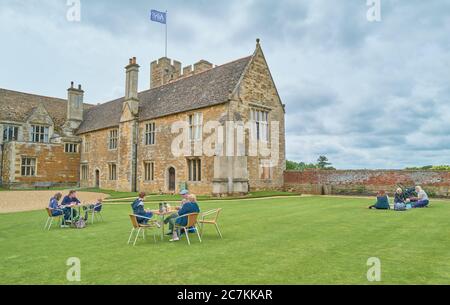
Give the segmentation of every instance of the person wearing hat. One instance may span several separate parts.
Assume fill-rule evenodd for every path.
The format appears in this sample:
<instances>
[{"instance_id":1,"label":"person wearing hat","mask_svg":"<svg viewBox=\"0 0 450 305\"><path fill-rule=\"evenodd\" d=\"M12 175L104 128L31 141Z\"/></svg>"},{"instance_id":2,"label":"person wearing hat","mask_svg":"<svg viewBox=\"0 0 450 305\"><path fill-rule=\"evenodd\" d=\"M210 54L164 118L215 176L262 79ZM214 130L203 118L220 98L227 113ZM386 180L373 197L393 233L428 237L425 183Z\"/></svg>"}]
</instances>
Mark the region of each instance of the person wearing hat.
<instances>
[{"instance_id":1,"label":"person wearing hat","mask_svg":"<svg viewBox=\"0 0 450 305\"><path fill-rule=\"evenodd\" d=\"M146 195L144 192L141 192L136 200L131 204L133 211L134 215L141 216L143 217L137 217L138 223L143 224L147 224L152 216L153 218L153 214L150 210L146 210L144 207L144 199Z\"/></svg>"},{"instance_id":2,"label":"person wearing hat","mask_svg":"<svg viewBox=\"0 0 450 305\"><path fill-rule=\"evenodd\" d=\"M167 235L172 235L173 233L173 227L174 225L172 221L171 223L171 219L175 219L175 218L179 217L179 216L178 212L176 213L174 213L167 217L164 221L165 224L169 224L169 233L168 231ZM188 196L189 198L189 191L185 189L181 191L180 194L182 197L181 205L178 207L175 208L179 211L180 210L181 210L184 204L188 203L189 201Z\"/></svg>"}]
</instances>

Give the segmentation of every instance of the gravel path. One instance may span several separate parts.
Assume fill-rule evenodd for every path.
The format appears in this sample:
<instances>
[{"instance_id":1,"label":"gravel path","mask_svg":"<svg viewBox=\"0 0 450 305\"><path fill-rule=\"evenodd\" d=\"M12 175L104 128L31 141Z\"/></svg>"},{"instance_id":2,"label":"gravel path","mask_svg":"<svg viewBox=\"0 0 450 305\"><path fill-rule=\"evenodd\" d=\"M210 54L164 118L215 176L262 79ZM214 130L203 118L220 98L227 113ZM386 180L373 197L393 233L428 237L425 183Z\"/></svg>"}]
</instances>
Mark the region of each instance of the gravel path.
<instances>
[{"instance_id":1,"label":"gravel path","mask_svg":"<svg viewBox=\"0 0 450 305\"><path fill-rule=\"evenodd\" d=\"M44 209L48 206L49 200L57 191L0 191L0 213L7 213L29 211ZM79 200L85 203L93 202L99 198L105 199L108 195L100 193L82 192L77 192L77 196ZM63 195L67 195L68 191L61 191Z\"/></svg>"}]
</instances>

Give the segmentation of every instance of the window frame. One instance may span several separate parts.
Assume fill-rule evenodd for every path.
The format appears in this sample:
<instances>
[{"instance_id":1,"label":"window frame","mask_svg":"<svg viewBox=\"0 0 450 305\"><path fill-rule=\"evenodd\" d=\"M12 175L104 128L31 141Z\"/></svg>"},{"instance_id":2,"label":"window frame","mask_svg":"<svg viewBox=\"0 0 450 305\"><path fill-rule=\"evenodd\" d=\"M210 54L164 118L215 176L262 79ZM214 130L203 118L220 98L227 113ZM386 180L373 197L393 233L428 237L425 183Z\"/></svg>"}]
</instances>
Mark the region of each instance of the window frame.
<instances>
[{"instance_id":1,"label":"window frame","mask_svg":"<svg viewBox=\"0 0 450 305\"><path fill-rule=\"evenodd\" d=\"M187 172L188 176L187 178L188 182L195 183L202 182L202 159L200 158L188 158L187 161Z\"/></svg>"},{"instance_id":2,"label":"window frame","mask_svg":"<svg viewBox=\"0 0 450 305\"><path fill-rule=\"evenodd\" d=\"M50 126L46 125L35 124L31 124L30 131L30 142L37 143L49 143L50 135Z\"/></svg>"},{"instance_id":3,"label":"window frame","mask_svg":"<svg viewBox=\"0 0 450 305\"><path fill-rule=\"evenodd\" d=\"M79 145L76 143L64 143L64 152L70 154L77 154L78 152Z\"/></svg>"},{"instance_id":4,"label":"window frame","mask_svg":"<svg viewBox=\"0 0 450 305\"><path fill-rule=\"evenodd\" d=\"M117 150L118 148L119 130L120 129L111 129L113 130L109 130L108 145L108 149L112 151L113 150Z\"/></svg>"},{"instance_id":5,"label":"window frame","mask_svg":"<svg viewBox=\"0 0 450 305\"><path fill-rule=\"evenodd\" d=\"M37 158L35 157L22 156L21 159L21 177L36 177L37 175ZM25 163L30 163L28 164L24 164L24 161L30 161Z\"/></svg>"},{"instance_id":6,"label":"window frame","mask_svg":"<svg viewBox=\"0 0 450 305\"><path fill-rule=\"evenodd\" d=\"M156 122L152 122L145 124L145 145L148 146L156 145Z\"/></svg>"},{"instance_id":7,"label":"window frame","mask_svg":"<svg viewBox=\"0 0 450 305\"><path fill-rule=\"evenodd\" d=\"M3 134L2 136L3 142L7 142L18 141L19 135L19 126L10 124L4 124L3 127ZM13 132L11 136L11 128Z\"/></svg>"},{"instance_id":8,"label":"window frame","mask_svg":"<svg viewBox=\"0 0 450 305\"><path fill-rule=\"evenodd\" d=\"M155 162L153 161L145 161L144 164L144 181L147 182L154 182L155 180Z\"/></svg>"},{"instance_id":9,"label":"window frame","mask_svg":"<svg viewBox=\"0 0 450 305\"><path fill-rule=\"evenodd\" d=\"M203 113L199 112L197 112L192 114L188 115L189 133L189 141L193 142L202 140L203 124Z\"/></svg>"},{"instance_id":10,"label":"window frame","mask_svg":"<svg viewBox=\"0 0 450 305\"><path fill-rule=\"evenodd\" d=\"M256 140L268 143L270 139L269 121L270 112L266 110L254 108L250 108L250 120L252 123L253 132L256 137Z\"/></svg>"},{"instance_id":11,"label":"window frame","mask_svg":"<svg viewBox=\"0 0 450 305\"><path fill-rule=\"evenodd\" d=\"M115 163L108 163L108 175L109 181L117 181L117 164Z\"/></svg>"},{"instance_id":12,"label":"window frame","mask_svg":"<svg viewBox=\"0 0 450 305\"><path fill-rule=\"evenodd\" d=\"M88 181L89 179L89 165L87 164L81 164L81 175L80 180L83 181Z\"/></svg>"}]
</instances>

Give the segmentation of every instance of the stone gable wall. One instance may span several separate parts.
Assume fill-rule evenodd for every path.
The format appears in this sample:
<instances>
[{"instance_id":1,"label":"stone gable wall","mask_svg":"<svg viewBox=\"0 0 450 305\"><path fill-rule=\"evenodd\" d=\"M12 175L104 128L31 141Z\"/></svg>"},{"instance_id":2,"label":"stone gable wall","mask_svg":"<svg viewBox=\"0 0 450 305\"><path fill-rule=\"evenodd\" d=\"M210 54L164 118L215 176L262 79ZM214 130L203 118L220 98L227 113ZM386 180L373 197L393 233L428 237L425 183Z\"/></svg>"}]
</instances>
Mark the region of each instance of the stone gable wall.
<instances>
[{"instance_id":1,"label":"stone gable wall","mask_svg":"<svg viewBox=\"0 0 450 305\"><path fill-rule=\"evenodd\" d=\"M268 65L261 50L258 49L249 68L242 81L239 96L243 103L234 103L235 111L241 115L244 121L250 120L250 111L258 104L269 108L269 122L279 122L279 146L278 150L279 152L278 161L271 170L272 179L268 180L261 180L262 169L260 165L261 160L266 159L261 157L249 157L248 160L250 191L270 189L283 189L283 176L285 169L285 113L275 85L272 79Z\"/></svg>"}]
</instances>

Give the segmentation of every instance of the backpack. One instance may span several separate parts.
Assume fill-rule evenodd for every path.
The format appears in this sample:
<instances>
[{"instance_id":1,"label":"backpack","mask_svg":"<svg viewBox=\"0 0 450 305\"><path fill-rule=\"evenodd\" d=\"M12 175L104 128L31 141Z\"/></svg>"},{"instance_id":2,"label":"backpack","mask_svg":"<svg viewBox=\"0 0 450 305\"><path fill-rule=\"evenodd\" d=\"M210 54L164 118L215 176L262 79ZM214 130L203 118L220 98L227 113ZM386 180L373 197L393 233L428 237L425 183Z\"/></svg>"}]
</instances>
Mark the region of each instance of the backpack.
<instances>
[{"instance_id":1,"label":"backpack","mask_svg":"<svg viewBox=\"0 0 450 305\"><path fill-rule=\"evenodd\" d=\"M75 227L78 229L82 229L86 227L86 223L84 219L81 216L78 221L75 222Z\"/></svg>"}]
</instances>

